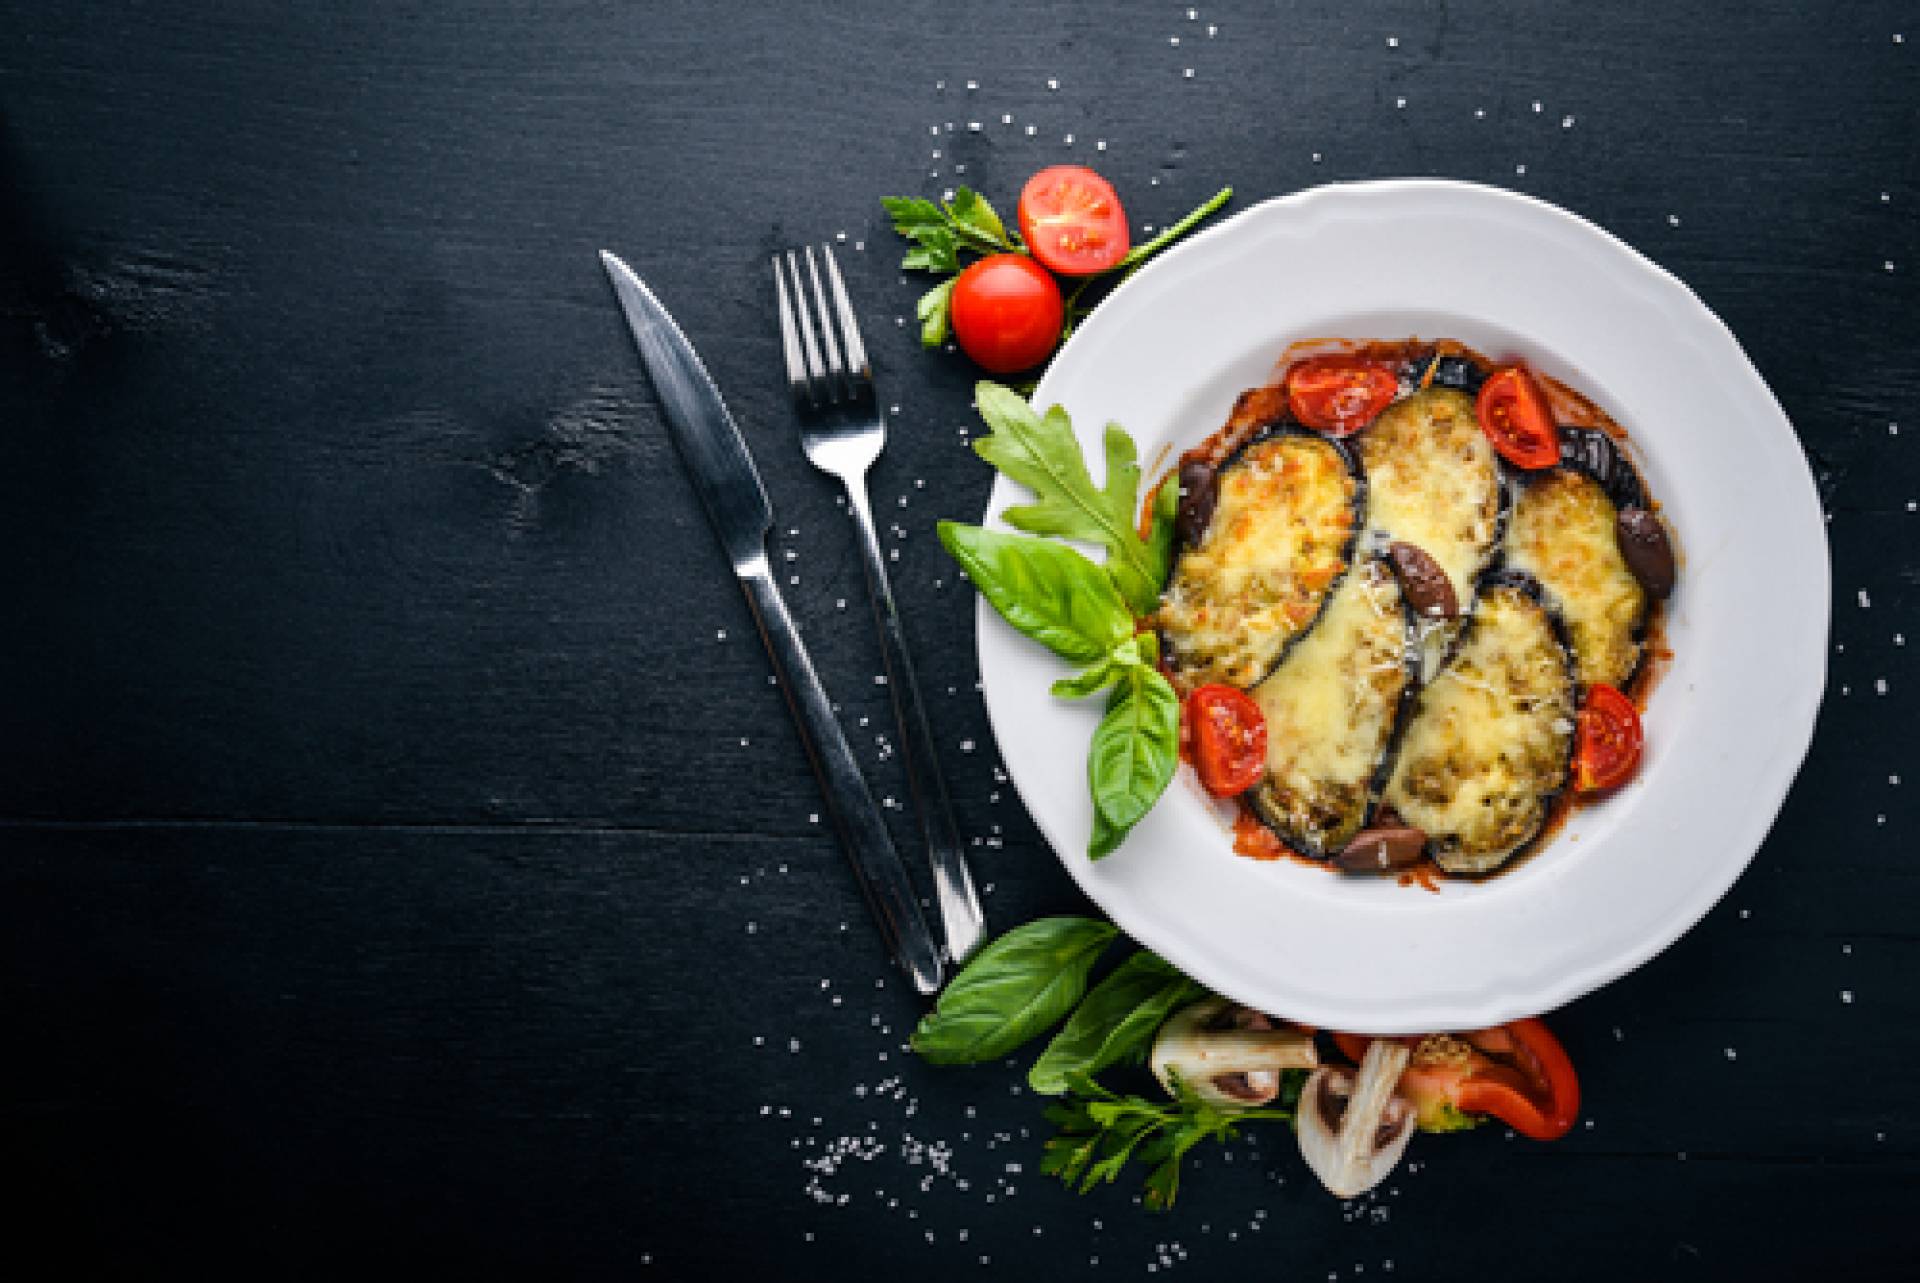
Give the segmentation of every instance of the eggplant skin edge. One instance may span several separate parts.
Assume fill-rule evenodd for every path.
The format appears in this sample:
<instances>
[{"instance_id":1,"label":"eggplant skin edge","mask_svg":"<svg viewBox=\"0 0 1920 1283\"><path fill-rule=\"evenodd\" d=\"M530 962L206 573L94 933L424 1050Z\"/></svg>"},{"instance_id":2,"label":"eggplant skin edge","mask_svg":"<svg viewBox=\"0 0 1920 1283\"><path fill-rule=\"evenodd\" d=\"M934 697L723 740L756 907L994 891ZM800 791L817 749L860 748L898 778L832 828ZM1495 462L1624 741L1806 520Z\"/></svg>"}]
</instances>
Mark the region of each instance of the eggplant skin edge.
<instances>
[{"instance_id":1,"label":"eggplant skin edge","mask_svg":"<svg viewBox=\"0 0 1920 1283\"><path fill-rule=\"evenodd\" d=\"M1419 651L1415 636L1415 620L1385 555L1374 553L1353 564L1336 595L1360 575L1381 575L1390 584L1400 626L1400 688L1387 712L1387 728L1365 778L1357 782L1363 799L1357 816L1347 818L1331 832L1333 840L1303 831L1277 804L1271 786L1273 775L1267 774L1242 796L1258 818L1289 848L1308 858L1324 860L1337 856L1354 835L1367 827L1379 809L1380 797L1393 765L1395 748L1418 693ZM1284 659L1268 680L1278 677L1287 664ZM1331 614L1336 597L1330 594L1325 613ZM1261 699L1258 687L1252 692L1256 700ZM1297 655L1301 638L1289 658Z\"/></svg>"},{"instance_id":2,"label":"eggplant skin edge","mask_svg":"<svg viewBox=\"0 0 1920 1283\"><path fill-rule=\"evenodd\" d=\"M1543 834L1569 781L1575 736L1573 728L1577 711L1574 660L1566 629L1536 579L1516 570L1497 570L1482 577L1476 589L1474 612L1448 652L1441 675L1423 687L1396 746L1393 776L1388 781L1386 800L1407 824L1423 828L1426 806L1409 801L1405 789L1395 789L1428 694L1475 641L1476 634L1485 624L1484 603L1492 593L1517 592L1544 621L1550 633L1561 676L1558 683L1559 715L1566 719L1567 730L1552 729L1558 740L1555 758L1545 776L1550 785L1532 790L1533 815L1527 832L1500 849L1465 856L1435 824L1429 831L1429 851L1443 870L1455 875L1490 874L1530 848Z\"/></svg>"},{"instance_id":3,"label":"eggplant skin edge","mask_svg":"<svg viewBox=\"0 0 1920 1283\"><path fill-rule=\"evenodd\" d=\"M1585 468L1562 465L1525 474L1517 480L1501 565L1507 571L1526 574L1533 581L1567 635L1581 687L1598 680L1625 690L1646 661L1645 641L1655 603L1619 554L1615 525L1621 509L1604 481ZM1538 487L1562 484L1569 477L1593 484L1608 506L1604 528L1586 532L1588 537L1602 542L1601 556L1620 556L1617 574L1623 576L1637 605L1623 635L1611 628L1603 639L1592 635L1594 630L1616 623L1605 615L1585 627L1597 653L1589 654L1576 644L1582 637L1579 606L1561 586L1550 587L1538 577L1540 570L1512 537L1518 529L1523 534L1528 522L1523 509ZM1541 532L1548 540L1568 534L1566 514L1562 511ZM1621 664L1612 652L1630 652L1630 659Z\"/></svg>"},{"instance_id":4,"label":"eggplant skin edge","mask_svg":"<svg viewBox=\"0 0 1920 1283\"><path fill-rule=\"evenodd\" d=\"M1217 490L1221 479L1242 462L1248 453L1271 442L1297 438L1331 450L1341 463L1351 487L1347 507L1347 532L1338 551L1339 567L1319 595L1312 617L1288 636L1272 656L1265 659L1258 672L1234 677L1213 671L1220 665L1195 660L1191 647L1181 645L1184 631L1169 619L1171 600L1181 580L1182 562L1204 545L1218 511L1216 502L1207 526L1176 542L1166 588L1155 622L1168 663L1185 682L1221 681L1250 690L1273 673L1298 641L1312 631L1353 566L1357 546L1365 527L1368 501L1367 480L1357 457L1345 441L1283 422L1265 428L1238 448L1214 470L1208 484Z\"/></svg>"}]
</instances>

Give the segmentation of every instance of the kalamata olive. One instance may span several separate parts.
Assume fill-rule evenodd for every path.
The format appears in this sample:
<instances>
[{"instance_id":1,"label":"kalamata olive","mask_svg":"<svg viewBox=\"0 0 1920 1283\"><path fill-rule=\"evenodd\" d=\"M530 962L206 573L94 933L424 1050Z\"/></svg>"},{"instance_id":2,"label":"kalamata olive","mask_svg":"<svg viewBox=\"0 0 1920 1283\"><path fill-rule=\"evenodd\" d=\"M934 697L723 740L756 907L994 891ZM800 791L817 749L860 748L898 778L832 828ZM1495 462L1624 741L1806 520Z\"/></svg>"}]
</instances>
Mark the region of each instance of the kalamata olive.
<instances>
[{"instance_id":1,"label":"kalamata olive","mask_svg":"<svg viewBox=\"0 0 1920 1283\"><path fill-rule=\"evenodd\" d=\"M1456 389L1471 395L1477 394L1481 385L1485 382L1486 375L1469 359L1461 356L1444 355L1435 358L1432 368L1431 386Z\"/></svg>"},{"instance_id":2,"label":"kalamata olive","mask_svg":"<svg viewBox=\"0 0 1920 1283\"><path fill-rule=\"evenodd\" d=\"M1457 617L1459 610L1457 598L1448 576L1429 554L1417 546L1403 542L1395 542L1388 548L1388 555L1400 582L1402 595L1417 615L1431 619L1449 619Z\"/></svg>"},{"instance_id":3,"label":"kalamata olive","mask_svg":"<svg viewBox=\"0 0 1920 1283\"><path fill-rule=\"evenodd\" d=\"M1217 498L1217 468L1201 460L1183 461L1179 471L1179 483L1182 496L1175 516L1175 534L1178 544L1191 547L1198 544L1210 523Z\"/></svg>"},{"instance_id":4,"label":"kalamata olive","mask_svg":"<svg viewBox=\"0 0 1920 1283\"><path fill-rule=\"evenodd\" d=\"M1665 528L1656 515L1644 508L1630 507L1619 511L1616 523L1617 540L1623 559L1649 596L1657 599L1666 597L1674 586L1676 574L1675 557Z\"/></svg>"},{"instance_id":5,"label":"kalamata olive","mask_svg":"<svg viewBox=\"0 0 1920 1283\"><path fill-rule=\"evenodd\" d=\"M1611 436L1599 429L1564 427L1559 428L1561 464L1586 473L1599 483L1617 509L1645 508L1645 499L1638 474Z\"/></svg>"},{"instance_id":6,"label":"kalamata olive","mask_svg":"<svg viewBox=\"0 0 1920 1283\"><path fill-rule=\"evenodd\" d=\"M1419 861L1427 843L1427 835L1419 829L1408 827L1372 828L1361 831L1333 861L1334 866L1346 872L1357 873L1392 872L1410 867Z\"/></svg>"}]
</instances>

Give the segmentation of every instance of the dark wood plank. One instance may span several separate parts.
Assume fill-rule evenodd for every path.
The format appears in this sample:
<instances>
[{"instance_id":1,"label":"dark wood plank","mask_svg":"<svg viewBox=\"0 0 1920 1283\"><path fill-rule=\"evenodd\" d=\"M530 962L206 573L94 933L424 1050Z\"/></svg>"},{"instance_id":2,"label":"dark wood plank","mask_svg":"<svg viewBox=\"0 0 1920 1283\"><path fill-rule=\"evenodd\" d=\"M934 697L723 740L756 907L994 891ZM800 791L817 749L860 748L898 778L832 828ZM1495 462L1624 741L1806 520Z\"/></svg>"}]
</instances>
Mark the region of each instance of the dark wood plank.
<instances>
[{"instance_id":1,"label":"dark wood plank","mask_svg":"<svg viewBox=\"0 0 1920 1283\"><path fill-rule=\"evenodd\" d=\"M0 44L0 583L11 611L0 652L0 1000L14 1035L0 1073L0 1129L34 1191L12 1220L89 1268L331 1275L344 1266L709 1277L987 1276L1022 1265L1060 1277L1166 1268L1464 1278L1524 1270L1568 1277L1904 1277L1916 1185L1914 835L1916 415L1920 173L1910 6L1514 4L1102 5L519 5L137 6L90 0L7 9ZM1062 159L1097 163L1142 224L1163 224L1230 181L1244 202L1326 181L1430 173L1503 184L1574 208L1676 272L1728 321L1798 426L1833 516L1835 654L1819 739L1773 836L1726 902L1668 954L1555 1018L1584 1070L1592 1128L1551 1149L1482 1134L1427 1142L1380 1207L1344 1211L1313 1189L1279 1134L1203 1163L1173 1218L1146 1219L1119 1190L1077 1200L1038 1178L1039 1109L1010 1067L939 1073L900 1054L914 1010L878 957L739 600L680 472L592 253L624 251L682 318L743 422L775 503L793 603L882 795L903 796L859 575L832 488L794 448L767 305L765 255L792 240L836 235L896 419L875 499L901 532L896 582L995 924L1083 907L998 772L975 682L971 600L938 553L932 523L980 510L990 476L967 449L969 368L916 350L911 300L875 198L973 183L1007 206L1028 172ZM877 1136L884 1151L821 1174L802 1165L837 1136ZM933 1141L952 1146L952 1179L904 1156Z\"/></svg>"}]
</instances>

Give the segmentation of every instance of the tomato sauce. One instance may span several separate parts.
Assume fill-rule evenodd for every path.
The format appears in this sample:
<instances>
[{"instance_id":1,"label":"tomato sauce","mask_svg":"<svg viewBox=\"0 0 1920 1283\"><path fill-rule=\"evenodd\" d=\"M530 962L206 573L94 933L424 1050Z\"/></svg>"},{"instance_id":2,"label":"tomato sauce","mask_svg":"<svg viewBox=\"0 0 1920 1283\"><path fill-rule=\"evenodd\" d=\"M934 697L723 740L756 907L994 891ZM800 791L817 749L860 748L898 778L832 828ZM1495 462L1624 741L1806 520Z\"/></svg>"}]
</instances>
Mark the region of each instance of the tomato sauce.
<instances>
[{"instance_id":1,"label":"tomato sauce","mask_svg":"<svg viewBox=\"0 0 1920 1283\"><path fill-rule=\"evenodd\" d=\"M1193 463L1216 467L1287 415L1285 377L1294 364L1312 357L1339 354L1379 362L1402 373L1404 385L1415 391L1430 384L1437 357L1458 357L1473 363L1483 375L1497 368L1495 362L1459 341L1318 339L1294 342L1274 365L1269 384L1241 393L1226 424L1180 456L1171 467L1156 467L1156 482L1147 489L1139 519L1143 536L1151 530L1153 498L1161 484L1181 465ZM1395 876L1395 883L1437 893L1446 880L1487 881L1523 864L1548 845L1581 807L1606 797L1578 795L1570 783L1553 801L1541 831L1524 849L1489 874L1465 875L1447 873L1429 856ZM1263 861L1286 860L1333 872L1333 865L1290 848L1243 800L1238 803L1232 829L1232 850L1246 858ZM1657 600L1650 608L1643 636L1643 658L1624 692L1643 713L1655 687L1671 664L1673 653L1666 643L1666 602ZM1628 433L1587 396L1551 377L1531 370L1544 390L1558 425L1601 430L1618 443L1628 441ZM1191 766L1191 750L1183 719L1180 758ZM1416 367L1424 371L1415 384L1404 383ZM1180 683L1162 659L1162 669L1180 690ZM1165 464L1164 451L1155 464Z\"/></svg>"}]
</instances>

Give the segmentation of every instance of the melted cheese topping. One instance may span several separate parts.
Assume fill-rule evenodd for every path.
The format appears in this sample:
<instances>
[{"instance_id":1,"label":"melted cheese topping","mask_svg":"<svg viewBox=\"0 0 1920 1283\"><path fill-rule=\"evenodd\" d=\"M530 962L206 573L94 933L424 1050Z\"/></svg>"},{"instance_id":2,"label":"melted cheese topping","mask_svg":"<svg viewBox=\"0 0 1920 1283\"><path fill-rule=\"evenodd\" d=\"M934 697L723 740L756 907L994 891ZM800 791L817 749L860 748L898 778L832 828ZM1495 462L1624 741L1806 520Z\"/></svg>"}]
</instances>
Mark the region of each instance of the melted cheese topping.
<instances>
[{"instance_id":1,"label":"melted cheese topping","mask_svg":"<svg viewBox=\"0 0 1920 1283\"><path fill-rule=\"evenodd\" d=\"M1260 815L1291 845L1307 854L1329 856L1341 850L1364 823L1370 800L1370 785L1390 739L1400 698L1408 680L1406 664L1407 630L1398 583L1390 569L1378 558L1355 568L1334 593L1316 627L1292 649L1274 672L1251 693L1267 719L1267 774L1251 798Z\"/></svg>"},{"instance_id":2,"label":"melted cheese topping","mask_svg":"<svg viewBox=\"0 0 1920 1283\"><path fill-rule=\"evenodd\" d=\"M1496 584L1479 598L1470 631L1445 667L1423 692L1407 726L1385 798L1406 822L1427 832L1441 867L1457 872L1483 872L1497 867L1537 833L1547 818L1549 802L1565 783L1575 723L1575 704L1569 663L1544 609L1518 588Z\"/></svg>"},{"instance_id":3,"label":"melted cheese topping","mask_svg":"<svg viewBox=\"0 0 1920 1283\"><path fill-rule=\"evenodd\" d=\"M1516 499L1507 536L1507 563L1536 577L1567 624L1581 682L1624 686L1639 663L1641 645L1635 638L1648 610L1647 596L1620 553L1616 530L1617 512L1600 485L1583 472L1561 468L1530 479Z\"/></svg>"},{"instance_id":4,"label":"melted cheese topping","mask_svg":"<svg viewBox=\"0 0 1920 1283\"><path fill-rule=\"evenodd\" d=\"M1323 439L1287 434L1254 443L1220 473L1214 514L1200 544L1182 554L1174 568L1158 618L1175 663L1192 682L1222 682L1248 689L1270 673L1292 641L1311 626L1345 565L1354 530L1353 504L1358 483L1338 451Z\"/></svg>"},{"instance_id":5,"label":"melted cheese topping","mask_svg":"<svg viewBox=\"0 0 1920 1283\"><path fill-rule=\"evenodd\" d=\"M1501 496L1496 456L1476 417L1472 398L1453 389L1431 388L1401 400L1380 415L1358 438L1369 487L1369 545L1382 546L1397 539L1420 547L1447 573L1458 603L1471 602L1476 578L1488 562L1497 535Z\"/></svg>"}]
</instances>

